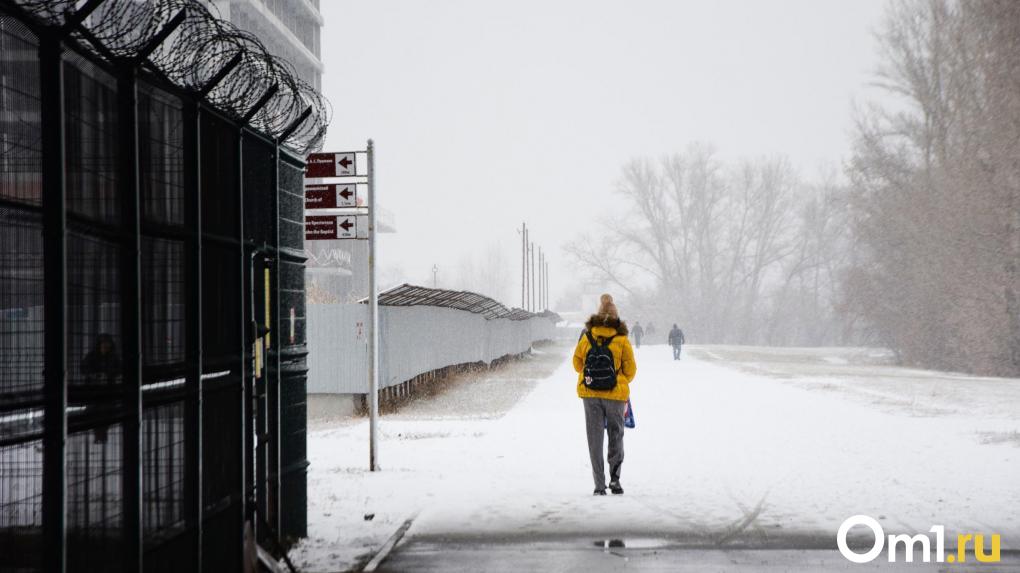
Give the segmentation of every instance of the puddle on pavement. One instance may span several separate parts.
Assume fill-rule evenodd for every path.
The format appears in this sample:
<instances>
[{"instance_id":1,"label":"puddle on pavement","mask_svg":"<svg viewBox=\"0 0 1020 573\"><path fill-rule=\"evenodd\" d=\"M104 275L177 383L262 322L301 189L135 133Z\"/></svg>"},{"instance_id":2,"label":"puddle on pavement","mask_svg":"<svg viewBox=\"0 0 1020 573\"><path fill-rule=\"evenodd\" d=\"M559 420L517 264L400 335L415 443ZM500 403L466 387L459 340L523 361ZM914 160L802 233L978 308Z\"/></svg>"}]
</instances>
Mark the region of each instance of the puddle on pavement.
<instances>
[{"instance_id":1,"label":"puddle on pavement","mask_svg":"<svg viewBox=\"0 0 1020 573\"><path fill-rule=\"evenodd\" d=\"M633 549L648 549L666 547L669 543L667 540L650 538L633 538L631 539L609 539L595 540L592 544L596 547L608 550L620 548Z\"/></svg>"}]
</instances>

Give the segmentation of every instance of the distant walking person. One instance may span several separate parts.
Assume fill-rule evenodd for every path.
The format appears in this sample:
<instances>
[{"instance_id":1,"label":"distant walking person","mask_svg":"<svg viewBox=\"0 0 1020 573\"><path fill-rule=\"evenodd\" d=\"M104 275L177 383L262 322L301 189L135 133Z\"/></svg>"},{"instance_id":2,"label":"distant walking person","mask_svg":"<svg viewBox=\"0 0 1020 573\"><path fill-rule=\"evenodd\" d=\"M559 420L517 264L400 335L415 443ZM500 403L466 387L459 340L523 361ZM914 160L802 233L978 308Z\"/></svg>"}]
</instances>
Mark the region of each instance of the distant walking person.
<instances>
[{"instance_id":1,"label":"distant walking person","mask_svg":"<svg viewBox=\"0 0 1020 573\"><path fill-rule=\"evenodd\" d=\"M623 444L624 420L629 397L629 385L635 376L636 368L633 350L627 337L628 331L626 324L621 320L611 295L603 294L598 312L590 317L573 355L573 367L578 372L577 393L582 400L585 414L587 438L595 488L594 495L606 495L606 487L603 454L604 437L608 432L608 458L610 478L609 487L613 494L623 494L620 477L624 453Z\"/></svg>"},{"instance_id":2,"label":"distant walking person","mask_svg":"<svg viewBox=\"0 0 1020 573\"><path fill-rule=\"evenodd\" d=\"M669 333L668 338L669 343L672 347L674 360L680 360L681 347L685 340L683 332L675 323Z\"/></svg>"},{"instance_id":3,"label":"distant walking person","mask_svg":"<svg viewBox=\"0 0 1020 573\"><path fill-rule=\"evenodd\" d=\"M654 337L656 333L656 329L653 323L648 323L648 325L645 329L644 335L646 335L650 340Z\"/></svg>"},{"instance_id":4,"label":"distant walking person","mask_svg":"<svg viewBox=\"0 0 1020 573\"><path fill-rule=\"evenodd\" d=\"M636 347L639 348L641 347L641 342L644 335L644 330L641 326L639 322L636 322L634 327L632 331L634 338Z\"/></svg>"}]
</instances>

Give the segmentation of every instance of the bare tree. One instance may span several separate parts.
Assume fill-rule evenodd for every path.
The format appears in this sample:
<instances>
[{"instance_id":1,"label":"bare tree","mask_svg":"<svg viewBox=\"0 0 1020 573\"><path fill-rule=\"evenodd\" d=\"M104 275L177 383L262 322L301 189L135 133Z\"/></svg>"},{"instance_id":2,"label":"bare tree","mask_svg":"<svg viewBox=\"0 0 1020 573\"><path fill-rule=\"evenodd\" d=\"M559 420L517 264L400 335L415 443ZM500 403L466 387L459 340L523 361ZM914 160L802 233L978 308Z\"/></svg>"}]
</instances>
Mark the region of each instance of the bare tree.
<instances>
[{"instance_id":1,"label":"bare tree","mask_svg":"<svg viewBox=\"0 0 1020 573\"><path fill-rule=\"evenodd\" d=\"M894 109L872 106L860 115L849 174L853 181L854 234L858 250L845 282L848 308L869 320L879 340L897 350L907 362L994 374L1020 373L1020 310L1017 262L1020 257L1020 159L1020 3L990 0L961 3L945 0L904 0L892 5L881 38L885 63L880 72L880 87L902 99Z\"/></svg>"},{"instance_id":2,"label":"bare tree","mask_svg":"<svg viewBox=\"0 0 1020 573\"><path fill-rule=\"evenodd\" d=\"M783 324L794 325L785 315L801 308L790 305L767 306L766 302L785 287L783 267L796 254L801 221L797 216L800 182L784 157L767 158L728 167L716 159L711 146L691 145L683 152L655 161L635 159L624 166L616 190L632 206L623 223L607 221L604 226L610 232L598 240L582 236L567 249L593 277L622 290L636 314L685 323L686 329L704 341L752 343L770 342L772 338L808 344L807 336L777 332ZM832 316L832 305L820 302L817 309ZM831 290L818 296L831 303Z\"/></svg>"},{"instance_id":3,"label":"bare tree","mask_svg":"<svg viewBox=\"0 0 1020 573\"><path fill-rule=\"evenodd\" d=\"M820 184L801 187L794 202L797 206L792 227L798 231L791 234L790 254L781 261L781 286L773 292L771 310L772 316L767 322L769 328L765 340L770 344L783 345L806 341L816 344L848 344L854 340L854 328L846 323L842 312L837 308L840 280L844 271L850 263L847 196L846 187L838 183L834 173L828 173Z\"/></svg>"}]
</instances>

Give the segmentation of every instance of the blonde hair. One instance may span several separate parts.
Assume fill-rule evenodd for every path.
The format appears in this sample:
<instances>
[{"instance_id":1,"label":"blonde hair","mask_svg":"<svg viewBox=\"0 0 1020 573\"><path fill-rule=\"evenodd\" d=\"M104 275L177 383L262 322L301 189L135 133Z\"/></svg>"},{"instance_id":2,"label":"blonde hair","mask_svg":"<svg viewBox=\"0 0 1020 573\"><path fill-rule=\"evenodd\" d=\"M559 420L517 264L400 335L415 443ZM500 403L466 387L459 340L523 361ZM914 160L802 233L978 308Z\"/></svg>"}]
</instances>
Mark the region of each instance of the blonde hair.
<instances>
[{"instance_id":1,"label":"blonde hair","mask_svg":"<svg viewBox=\"0 0 1020 573\"><path fill-rule=\"evenodd\" d=\"M616 305L614 304L613 297L607 293L601 295L599 308L597 314L606 318L612 318L619 319L619 314Z\"/></svg>"}]
</instances>

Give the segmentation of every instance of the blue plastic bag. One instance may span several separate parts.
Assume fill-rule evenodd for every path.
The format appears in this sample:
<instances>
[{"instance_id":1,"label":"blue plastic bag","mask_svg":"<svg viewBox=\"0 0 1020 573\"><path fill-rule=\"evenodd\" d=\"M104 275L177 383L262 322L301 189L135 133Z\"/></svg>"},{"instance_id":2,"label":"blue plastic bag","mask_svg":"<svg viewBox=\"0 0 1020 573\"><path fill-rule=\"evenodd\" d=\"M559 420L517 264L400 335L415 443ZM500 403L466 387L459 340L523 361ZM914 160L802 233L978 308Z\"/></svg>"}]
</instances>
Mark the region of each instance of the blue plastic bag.
<instances>
[{"instance_id":1,"label":"blue plastic bag","mask_svg":"<svg viewBox=\"0 0 1020 573\"><path fill-rule=\"evenodd\" d=\"M629 398L627 402L627 407L625 413L624 424L626 428L635 428L635 421L632 406Z\"/></svg>"},{"instance_id":2,"label":"blue plastic bag","mask_svg":"<svg viewBox=\"0 0 1020 573\"><path fill-rule=\"evenodd\" d=\"M635 421L632 407L630 399L628 399L626 408L624 416L624 426L627 428L635 428ZM607 427L607 421L603 424Z\"/></svg>"}]
</instances>

